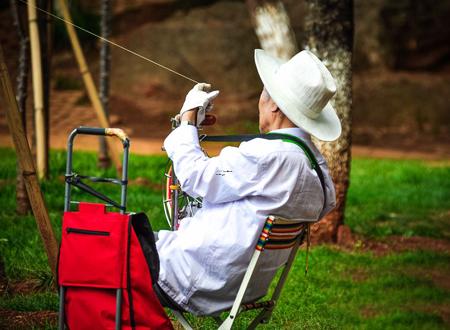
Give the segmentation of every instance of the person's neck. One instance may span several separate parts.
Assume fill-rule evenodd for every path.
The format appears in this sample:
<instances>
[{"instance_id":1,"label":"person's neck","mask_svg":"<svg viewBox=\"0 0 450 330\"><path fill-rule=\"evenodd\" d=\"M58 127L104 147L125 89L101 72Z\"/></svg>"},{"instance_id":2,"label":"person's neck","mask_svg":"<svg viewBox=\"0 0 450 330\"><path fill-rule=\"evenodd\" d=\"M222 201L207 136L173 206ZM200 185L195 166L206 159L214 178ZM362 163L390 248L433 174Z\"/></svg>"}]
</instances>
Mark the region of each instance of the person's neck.
<instances>
[{"instance_id":1,"label":"person's neck","mask_svg":"<svg viewBox=\"0 0 450 330\"><path fill-rule=\"evenodd\" d=\"M269 131L286 128L293 128L298 127L288 119L286 117L282 119L284 120L276 121L272 122L272 124L269 129Z\"/></svg>"}]
</instances>

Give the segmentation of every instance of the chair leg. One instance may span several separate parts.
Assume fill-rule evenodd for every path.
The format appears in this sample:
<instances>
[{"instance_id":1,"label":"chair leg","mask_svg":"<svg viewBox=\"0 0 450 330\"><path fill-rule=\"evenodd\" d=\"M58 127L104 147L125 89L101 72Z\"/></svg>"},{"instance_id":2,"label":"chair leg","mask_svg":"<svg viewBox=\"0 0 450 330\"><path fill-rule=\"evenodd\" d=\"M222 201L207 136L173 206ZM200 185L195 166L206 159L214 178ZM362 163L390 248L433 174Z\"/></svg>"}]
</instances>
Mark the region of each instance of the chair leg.
<instances>
[{"instance_id":1,"label":"chair leg","mask_svg":"<svg viewBox=\"0 0 450 330\"><path fill-rule=\"evenodd\" d=\"M291 268L295 259L301 240L299 239L298 238L290 253L288 259L280 277L280 278L275 288L271 298L275 303L276 304L278 300Z\"/></svg>"},{"instance_id":2,"label":"chair leg","mask_svg":"<svg viewBox=\"0 0 450 330\"><path fill-rule=\"evenodd\" d=\"M230 317L229 315L223 322L218 329L221 330L230 330L232 327L235 318L232 316Z\"/></svg>"},{"instance_id":3,"label":"chair leg","mask_svg":"<svg viewBox=\"0 0 450 330\"><path fill-rule=\"evenodd\" d=\"M301 241L299 238L292 249L282 273L272 295L271 300L275 302L275 306L264 308L255 318L252 322L248 327L248 329L254 329L261 323L265 323L269 321L272 315L274 308L275 307L290 270L295 259L296 254Z\"/></svg>"},{"instance_id":4,"label":"chair leg","mask_svg":"<svg viewBox=\"0 0 450 330\"><path fill-rule=\"evenodd\" d=\"M267 309L264 309L255 317L251 323L247 328L248 329L255 329L259 324L263 323L267 323L270 319L272 315L273 309L273 307L271 307Z\"/></svg>"},{"instance_id":5,"label":"chair leg","mask_svg":"<svg viewBox=\"0 0 450 330\"><path fill-rule=\"evenodd\" d=\"M185 330L194 330L188 321L181 312L174 310L172 310L172 312L176 318Z\"/></svg>"},{"instance_id":6,"label":"chair leg","mask_svg":"<svg viewBox=\"0 0 450 330\"><path fill-rule=\"evenodd\" d=\"M232 326L239 313L239 309L243 299L253 273L256 266L261 253L261 250L255 250L243 279L232 307L230 312L228 316L219 327L219 330L229 330Z\"/></svg>"}]
</instances>

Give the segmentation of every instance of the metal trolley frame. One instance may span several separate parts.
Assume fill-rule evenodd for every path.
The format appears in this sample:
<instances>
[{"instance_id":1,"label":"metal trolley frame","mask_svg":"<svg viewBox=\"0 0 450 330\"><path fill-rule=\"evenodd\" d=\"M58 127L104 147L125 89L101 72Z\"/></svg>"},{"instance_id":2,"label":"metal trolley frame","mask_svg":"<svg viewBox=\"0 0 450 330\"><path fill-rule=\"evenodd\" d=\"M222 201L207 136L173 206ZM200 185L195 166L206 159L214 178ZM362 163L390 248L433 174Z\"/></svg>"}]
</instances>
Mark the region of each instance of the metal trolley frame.
<instances>
[{"instance_id":1,"label":"metal trolley frame","mask_svg":"<svg viewBox=\"0 0 450 330\"><path fill-rule=\"evenodd\" d=\"M130 142L128 137L121 129L115 128L106 128L80 127L73 130L69 136L67 146L67 156L65 180L64 212L69 212L71 204L78 203L71 200L71 190L72 186L77 187L83 191L96 197L105 202L107 206L112 206L118 208L121 214L125 214L126 210L128 175L128 161ZM73 146L75 137L80 134L87 135L110 136L115 136L119 138L123 145L123 158L121 171L122 175L121 179L84 176L77 174L73 171ZM87 180L91 182L110 183L121 186L121 199L119 203L99 192L82 180ZM62 330L65 328L64 323L65 317L64 313L65 297L65 286L59 286L59 318L58 329ZM117 330L121 329L122 288L116 289L116 317L115 321Z\"/></svg>"}]
</instances>

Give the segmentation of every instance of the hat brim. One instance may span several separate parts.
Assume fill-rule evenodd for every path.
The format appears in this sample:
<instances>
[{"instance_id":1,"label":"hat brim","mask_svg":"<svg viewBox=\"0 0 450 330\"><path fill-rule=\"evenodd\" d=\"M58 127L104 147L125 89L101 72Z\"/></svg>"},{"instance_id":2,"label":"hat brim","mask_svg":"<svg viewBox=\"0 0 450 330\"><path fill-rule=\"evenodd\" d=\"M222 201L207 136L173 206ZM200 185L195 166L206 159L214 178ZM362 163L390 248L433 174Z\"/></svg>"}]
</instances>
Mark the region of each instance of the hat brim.
<instances>
[{"instance_id":1,"label":"hat brim","mask_svg":"<svg viewBox=\"0 0 450 330\"><path fill-rule=\"evenodd\" d=\"M269 55L264 51L260 49L255 49L255 61L258 73L266 89L271 97L281 110L292 122L320 140L327 141L335 141L340 135L342 130L340 121L334 109L330 103L325 106L318 117L314 119L310 118L303 114L299 108L298 102L295 102L286 90L289 86L284 86L284 81L278 81L276 73L280 67L284 62L276 58Z\"/></svg>"}]
</instances>

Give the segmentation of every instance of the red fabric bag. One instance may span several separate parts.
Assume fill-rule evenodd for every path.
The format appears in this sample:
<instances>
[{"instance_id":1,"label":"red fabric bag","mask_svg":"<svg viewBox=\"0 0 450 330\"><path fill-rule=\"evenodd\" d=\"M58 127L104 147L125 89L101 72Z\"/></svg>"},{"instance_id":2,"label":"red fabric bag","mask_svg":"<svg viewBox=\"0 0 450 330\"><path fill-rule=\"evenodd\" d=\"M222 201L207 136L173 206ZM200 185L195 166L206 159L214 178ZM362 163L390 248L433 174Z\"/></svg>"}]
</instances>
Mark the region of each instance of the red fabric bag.
<instances>
[{"instance_id":1,"label":"red fabric bag","mask_svg":"<svg viewBox=\"0 0 450 330\"><path fill-rule=\"evenodd\" d=\"M159 261L152 231L146 215L142 213L131 215L106 211L104 204L80 203L78 212L64 212L58 271L58 284L64 287L64 312L65 324L70 330L85 329L116 329L116 319L117 289L121 291L121 329L174 329L151 286L157 281L159 270Z\"/></svg>"}]
</instances>

